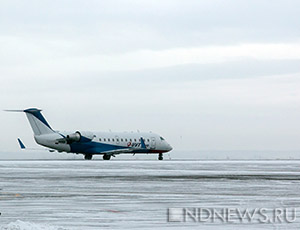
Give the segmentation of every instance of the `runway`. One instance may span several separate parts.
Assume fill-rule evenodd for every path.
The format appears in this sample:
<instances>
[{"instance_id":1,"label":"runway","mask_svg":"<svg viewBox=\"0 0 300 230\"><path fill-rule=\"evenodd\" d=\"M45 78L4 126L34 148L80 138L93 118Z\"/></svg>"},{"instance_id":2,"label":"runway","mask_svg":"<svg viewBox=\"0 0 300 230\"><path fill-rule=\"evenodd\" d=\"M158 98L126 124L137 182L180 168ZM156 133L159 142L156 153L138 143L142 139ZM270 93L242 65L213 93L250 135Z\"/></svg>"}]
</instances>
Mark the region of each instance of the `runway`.
<instances>
[{"instance_id":1,"label":"runway","mask_svg":"<svg viewBox=\"0 0 300 230\"><path fill-rule=\"evenodd\" d=\"M194 228L213 229L298 229L300 225L300 170L300 161L199 161L195 160L137 161L114 160L108 161L0 161L0 229L94 229L189 229ZM168 214L174 208L178 210L198 210L202 208L209 210L222 210L226 209L243 210L266 209L267 215L271 215L275 209L293 209L297 210L295 218L290 217L290 222L277 220L262 223L261 216L256 216L250 221L240 220L233 216L233 221L200 221L189 216L184 220L170 221Z\"/></svg>"}]
</instances>

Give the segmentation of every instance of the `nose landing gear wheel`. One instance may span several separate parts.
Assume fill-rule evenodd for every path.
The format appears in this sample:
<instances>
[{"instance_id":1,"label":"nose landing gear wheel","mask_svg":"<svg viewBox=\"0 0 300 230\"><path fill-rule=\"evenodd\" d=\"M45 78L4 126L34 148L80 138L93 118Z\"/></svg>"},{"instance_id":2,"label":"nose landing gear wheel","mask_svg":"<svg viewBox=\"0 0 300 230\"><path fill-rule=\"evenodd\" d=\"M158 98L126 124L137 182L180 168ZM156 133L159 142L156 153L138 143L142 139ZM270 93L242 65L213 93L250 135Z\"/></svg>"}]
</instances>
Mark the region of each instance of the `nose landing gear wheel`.
<instances>
[{"instance_id":1,"label":"nose landing gear wheel","mask_svg":"<svg viewBox=\"0 0 300 230\"><path fill-rule=\"evenodd\" d=\"M158 160L163 160L163 154L161 153L159 153L158 158Z\"/></svg>"},{"instance_id":2,"label":"nose landing gear wheel","mask_svg":"<svg viewBox=\"0 0 300 230\"><path fill-rule=\"evenodd\" d=\"M103 160L110 160L111 156L111 155L104 154L103 156Z\"/></svg>"},{"instance_id":3,"label":"nose landing gear wheel","mask_svg":"<svg viewBox=\"0 0 300 230\"><path fill-rule=\"evenodd\" d=\"M92 154L86 154L84 157L85 160L91 160L93 156Z\"/></svg>"}]
</instances>

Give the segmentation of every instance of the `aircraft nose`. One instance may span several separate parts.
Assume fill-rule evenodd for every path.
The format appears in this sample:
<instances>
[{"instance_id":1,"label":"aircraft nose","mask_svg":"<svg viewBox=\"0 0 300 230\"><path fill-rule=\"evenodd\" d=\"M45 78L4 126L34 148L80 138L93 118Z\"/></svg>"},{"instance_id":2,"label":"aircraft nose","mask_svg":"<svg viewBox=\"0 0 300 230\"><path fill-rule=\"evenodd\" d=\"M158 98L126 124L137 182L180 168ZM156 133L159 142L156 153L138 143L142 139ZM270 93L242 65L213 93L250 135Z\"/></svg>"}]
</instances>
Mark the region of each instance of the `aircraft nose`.
<instances>
[{"instance_id":1,"label":"aircraft nose","mask_svg":"<svg viewBox=\"0 0 300 230\"><path fill-rule=\"evenodd\" d=\"M171 151L173 149L171 145L169 144L168 143L167 151Z\"/></svg>"}]
</instances>

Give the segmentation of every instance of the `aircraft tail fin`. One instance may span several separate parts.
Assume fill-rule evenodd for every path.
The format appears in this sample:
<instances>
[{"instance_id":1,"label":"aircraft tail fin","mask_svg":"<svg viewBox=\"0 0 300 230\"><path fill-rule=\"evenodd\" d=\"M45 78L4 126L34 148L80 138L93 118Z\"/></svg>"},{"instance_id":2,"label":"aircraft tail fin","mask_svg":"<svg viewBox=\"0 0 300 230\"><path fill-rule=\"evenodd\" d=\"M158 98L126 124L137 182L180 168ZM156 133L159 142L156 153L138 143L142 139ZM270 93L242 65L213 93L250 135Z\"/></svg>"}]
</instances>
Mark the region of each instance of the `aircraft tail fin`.
<instances>
[{"instance_id":1,"label":"aircraft tail fin","mask_svg":"<svg viewBox=\"0 0 300 230\"><path fill-rule=\"evenodd\" d=\"M46 120L41 113L42 110L35 108L28 108L30 109L22 110L7 110L5 111L12 112L25 112L33 131L35 135L49 134L55 132L50 126Z\"/></svg>"}]
</instances>

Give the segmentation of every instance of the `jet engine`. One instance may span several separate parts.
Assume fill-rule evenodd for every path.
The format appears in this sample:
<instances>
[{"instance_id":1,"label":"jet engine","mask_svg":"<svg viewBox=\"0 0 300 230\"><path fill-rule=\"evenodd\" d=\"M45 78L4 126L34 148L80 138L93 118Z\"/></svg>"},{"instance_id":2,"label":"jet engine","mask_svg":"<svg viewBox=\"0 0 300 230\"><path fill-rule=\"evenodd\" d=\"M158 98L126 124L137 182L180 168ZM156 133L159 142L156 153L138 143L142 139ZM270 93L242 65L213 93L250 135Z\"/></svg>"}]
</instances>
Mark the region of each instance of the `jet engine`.
<instances>
[{"instance_id":1,"label":"jet engine","mask_svg":"<svg viewBox=\"0 0 300 230\"><path fill-rule=\"evenodd\" d=\"M66 136L66 139L68 143L77 142L89 142L94 138L94 134L91 132L86 131L82 132L77 131L74 133L70 134Z\"/></svg>"}]
</instances>

